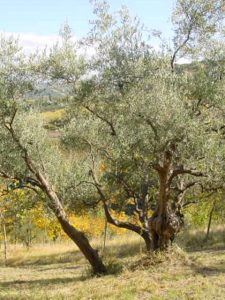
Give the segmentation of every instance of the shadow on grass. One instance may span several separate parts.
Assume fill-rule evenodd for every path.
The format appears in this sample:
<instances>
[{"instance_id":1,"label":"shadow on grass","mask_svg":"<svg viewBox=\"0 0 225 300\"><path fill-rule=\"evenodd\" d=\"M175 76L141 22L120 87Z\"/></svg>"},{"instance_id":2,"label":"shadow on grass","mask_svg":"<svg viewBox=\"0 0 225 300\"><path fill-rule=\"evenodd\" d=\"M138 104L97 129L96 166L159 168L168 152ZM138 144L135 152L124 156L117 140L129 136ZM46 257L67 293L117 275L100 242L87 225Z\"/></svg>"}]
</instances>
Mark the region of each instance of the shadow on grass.
<instances>
[{"instance_id":1,"label":"shadow on grass","mask_svg":"<svg viewBox=\"0 0 225 300\"><path fill-rule=\"evenodd\" d=\"M225 274L225 264L223 263L218 263L212 266L206 266L195 264L192 265L192 269L198 274L200 274L204 276L205 277L210 276L214 276L220 274Z\"/></svg>"},{"instance_id":2,"label":"shadow on grass","mask_svg":"<svg viewBox=\"0 0 225 300\"><path fill-rule=\"evenodd\" d=\"M205 252L210 254L211 252L212 254L216 252L216 255L225 254L220 251L225 251L225 246L224 244L220 245L207 245L207 244L200 247L198 247L191 249L192 248L186 249L185 250L190 253L197 252ZM222 253L217 253L220 252Z\"/></svg>"},{"instance_id":3,"label":"shadow on grass","mask_svg":"<svg viewBox=\"0 0 225 300\"><path fill-rule=\"evenodd\" d=\"M21 267L40 266L71 263L75 266L65 266L72 269L77 267L77 265L84 265L84 258L82 254L79 250L75 249L73 251L69 251L56 253L43 253L43 251L39 254L36 250L32 254L32 248L30 248L31 253L26 254L26 253L12 257L7 260L7 267ZM141 241L135 241L129 242L129 235L127 238L122 240L120 243L116 244L116 242L112 240L108 240L108 245L106 245L105 256L108 258L112 257L119 258L131 257L145 251L145 244ZM0 265L4 266L4 263L1 259ZM100 245L99 247L95 246L95 248L100 250ZM140 252L140 246L143 249ZM101 250L100 253L101 256Z\"/></svg>"},{"instance_id":4,"label":"shadow on grass","mask_svg":"<svg viewBox=\"0 0 225 300\"><path fill-rule=\"evenodd\" d=\"M205 251L215 250L216 251L224 250L225 248L225 230L218 229L216 230L212 230L207 241L205 239L205 232L204 230L200 230L196 232L187 231L183 231L177 238L177 242L180 247L184 249L188 252Z\"/></svg>"},{"instance_id":5,"label":"shadow on grass","mask_svg":"<svg viewBox=\"0 0 225 300\"><path fill-rule=\"evenodd\" d=\"M72 263L80 263L80 262L83 258L81 254L77 251L76 250L74 251L69 251L62 253L44 255L32 255L29 257L24 257L22 256L8 259L7 264L7 266L12 267L18 266L45 265L57 264Z\"/></svg>"},{"instance_id":6,"label":"shadow on grass","mask_svg":"<svg viewBox=\"0 0 225 300\"><path fill-rule=\"evenodd\" d=\"M50 285L54 285L67 284L74 282L83 281L87 279L88 278L82 277L67 277L63 278L55 278L47 279L27 280L20 280L8 281L0 283L0 287L5 288L24 288L26 285L28 289L29 288L30 288L38 286L43 287Z\"/></svg>"},{"instance_id":7,"label":"shadow on grass","mask_svg":"<svg viewBox=\"0 0 225 300\"><path fill-rule=\"evenodd\" d=\"M40 265L40 268L35 269L40 272L53 271L61 270L60 271L63 269L64 270L71 270L73 271L78 270L83 268L83 265L82 264L71 266L62 266L58 264L54 265L56 266L51 265L53 266L48 268L44 267L43 269L43 266L48 266L46 265Z\"/></svg>"}]
</instances>

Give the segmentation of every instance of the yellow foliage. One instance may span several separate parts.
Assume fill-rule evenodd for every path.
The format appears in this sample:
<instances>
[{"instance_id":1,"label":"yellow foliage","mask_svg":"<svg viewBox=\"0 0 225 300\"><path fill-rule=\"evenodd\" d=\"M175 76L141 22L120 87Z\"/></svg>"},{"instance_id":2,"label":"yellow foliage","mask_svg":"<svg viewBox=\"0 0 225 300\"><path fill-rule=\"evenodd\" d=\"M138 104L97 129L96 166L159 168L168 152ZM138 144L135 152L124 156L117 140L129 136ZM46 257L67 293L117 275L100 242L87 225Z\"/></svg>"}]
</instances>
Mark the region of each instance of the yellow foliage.
<instances>
[{"instance_id":1,"label":"yellow foliage","mask_svg":"<svg viewBox=\"0 0 225 300\"><path fill-rule=\"evenodd\" d=\"M68 239L66 235L62 230L60 225L54 215L50 215L46 213L44 206L42 202L37 202L34 207L26 211L26 216L28 216L31 223L41 230L49 238L53 240L57 238ZM100 216L93 214L86 214L78 215L70 214L69 217L70 221L75 227L89 235L95 237L102 236L104 232L105 228L105 215ZM22 190L14 191L19 197L11 197L11 199L16 201L10 202L5 202L6 206L0 206L1 214L11 209L10 205L16 204L19 199L23 200L26 195L25 191ZM112 216L117 219L121 221L127 221L136 222L137 221L135 217L129 217L123 212L120 213L112 211ZM123 234L127 232L127 230L108 224L108 233L111 234L119 235ZM4 220L9 222L10 220Z\"/></svg>"},{"instance_id":2,"label":"yellow foliage","mask_svg":"<svg viewBox=\"0 0 225 300\"><path fill-rule=\"evenodd\" d=\"M46 233L49 238L54 240L55 238L59 237L63 239L67 239L68 238L62 230L58 222L54 216L50 217L45 215L43 205L40 203L39 205L32 209L31 216L32 214L32 221L37 227L46 232ZM96 237L100 236L104 233L105 223L105 216L87 215L87 214L76 216L78 215L70 214L69 218L71 223L77 228L82 231L91 236L95 236ZM126 230L117 227L109 224L108 229L111 234L122 234L126 233ZM122 221L126 221L128 220L127 216L123 213L113 213L114 217Z\"/></svg>"},{"instance_id":3,"label":"yellow foliage","mask_svg":"<svg viewBox=\"0 0 225 300\"><path fill-rule=\"evenodd\" d=\"M63 109L57 109L59 110L51 111L43 112L42 115L45 121L48 122L52 122L58 120L59 120L64 116L65 110Z\"/></svg>"},{"instance_id":4,"label":"yellow foliage","mask_svg":"<svg viewBox=\"0 0 225 300\"><path fill-rule=\"evenodd\" d=\"M103 217L90 215L76 216L72 215L71 214L70 219L73 225L79 229L92 236L100 236L104 233L105 223L105 218ZM117 227L109 224L108 228L109 228L110 233L115 234L122 234L126 232L126 230ZM122 214L115 214L114 216L121 220L125 220L124 215Z\"/></svg>"},{"instance_id":5,"label":"yellow foliage","mask_svg":"<svg viewBox=\"0 0 225 300\"><path fill-rule=\"evenodd\" d=\"M105 172L107 168L105 164L103 163L101 163L99 167L99 171L102 173L104 173Z\"/></svg>"}]
</instances>

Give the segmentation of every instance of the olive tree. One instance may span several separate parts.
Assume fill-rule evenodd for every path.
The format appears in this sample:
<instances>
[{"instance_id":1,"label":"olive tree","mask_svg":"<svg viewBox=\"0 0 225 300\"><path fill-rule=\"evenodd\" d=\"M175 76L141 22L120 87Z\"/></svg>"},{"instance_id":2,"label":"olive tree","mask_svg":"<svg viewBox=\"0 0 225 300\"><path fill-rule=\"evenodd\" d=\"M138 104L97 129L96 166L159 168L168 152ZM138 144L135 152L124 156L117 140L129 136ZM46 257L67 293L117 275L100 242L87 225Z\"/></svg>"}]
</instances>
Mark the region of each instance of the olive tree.
<instances>
[{"instance_id":1,"label":"olive tree","mask_svg":"<svg viewBox=\"0 0 225 300\"><path fill-rule=\"evenodd\" d=\"M210 156L205 153L211 153L215 140L214 132L208 130L209 112L202 113L200 117L193 108L196 99L191 99L187 83L190 78L187 74L171 72L169 56L162 56L154 51L142 36L143 29L137 21L130 18L126 9L120 10L118 18L114 18L109 12L107 5L103 3L96 6L97 20L88 40L95 49L96 53L90 64L90 70L94 70L93 75L90 79L85 78L73 90L74 94L69 114L70 121L65 131L64 141L87 150L90 156L90 167L89 178L82 183L94 187L104 208L107 219L111 224L134 231L144 238L148 251L152 245L154 249L167 247L169 240L172 240L182 224L182 216L180 209L184 193L190 188L200 184L201 180L206 180L209 167L208 160ZM112 213L113 209L120 209L130 215L139 217L137 222L123 222L114 218Z\"/></svg>"},{"instance_id":2,"label":"olive tree","mask_svg":"<svg viewBox=\"0 0 225 300\"><path fill-rule=\"evenodd\" d=\"M7 181L13 181L18 182L18 188L28 188L36 192L45 195L47 205L53 211L63 230L79 248L91 265L95 274L102 274L106 273L106 269L99 255L97 250L93 249L84 233L73 226L69 220L65 207L67 200L71 198L68 186L72 186L79 181L79 174L76 178L76 164L74 159L67 159L58 146L52 143L43 125L43 121L38 113L34 111L25 111L23 103L23 98L26 92L31 90L34 83L38 76L34 76L30 67L30 63L28 59L24 57L18 45L17 41L1 37L0 42L0 58L1 56L0 71L1 75L0 82L0 168L0 176Z\"/></svg>"},{"instance_id":3,"label":"olive tree","mask_svg":"<svg viewBox=\"0 0 225 300\"><path fill-rule=\"evenodd\" d=\"M73 137L73 144L78 147L82 144L89 148L92 159L90 166L90 178L84 183L94 185L103 204L108 221L114 225L135 231L143 237L149 250L151 234L154 248L161 247L163 248L179 229L181 224L181 219L179 213L179 206L180 196L189 188L199 183L199 178L205 177L208 169L205 154L214 142L214 132L207 131L206 116L196 117L189 104L189 100L184 97L175 86L175 79L169 77L169 83L166 75L160 73L153 78L149 78L131 88L127 95L117 99L113 104L107 105L98 88L97 94L92 94L87 98L83 99L81 106L92 105L83 116L72 119L66 131L65 141ZM137 215L139 219L138 225L115 220L110 212L110 206L116 210L116 206L129 213ZM149 221L150 209L154 211ZM181 176L186 178L181 184ZM205 139L211 142L206 146ZM98 104L92 100L98 98ZM99 105L102 110L98 109Z\"/></svg>"}]
</instances>

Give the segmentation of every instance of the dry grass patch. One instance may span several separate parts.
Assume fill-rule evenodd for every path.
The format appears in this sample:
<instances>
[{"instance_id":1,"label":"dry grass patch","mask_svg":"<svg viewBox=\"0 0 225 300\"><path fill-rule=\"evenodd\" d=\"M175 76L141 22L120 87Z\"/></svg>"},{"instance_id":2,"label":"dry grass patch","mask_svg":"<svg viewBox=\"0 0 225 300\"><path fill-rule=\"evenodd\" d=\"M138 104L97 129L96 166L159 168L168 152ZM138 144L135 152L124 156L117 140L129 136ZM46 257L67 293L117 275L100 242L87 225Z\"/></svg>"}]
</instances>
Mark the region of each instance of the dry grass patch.
<instances>
[{"instance_id":1,"label":"dry grass patch","mask_svg":"<svg viewBox=\"0 0 225 300\"><path fill-rule=\"evenodd\" d=\"M14 245L12 244L8 246L7 262L7 266L14 267L20 266L39 265L43 265L55 263L65 263L69 262L82 260L82 256L78 249L72 244L68 242L63 243L53 243L33 245L32 247L28 249L23 246L18 244ZM3 255L0 259L0 264L2 265L4 264L3 259Z\"/></svg>"},{"instance_id":2,"label":"dry grass patch","mask_svg":"<svg viewBox=\"0 0 225 300\"><path fill-rule=\"evenodd\" d=\"M131 266L131 270L141 270L145 269L154 268L160 265L165 265L163 266L168 267L168 265L178 266L182 267L183 266L190 265L191 263L190 257L181 248L176 245L175 246L171 248L164 252L157 252L153 253L151 252L147 254L144 255L139 259L132 265Z\"/></svg>"},{"instance_id":3,"label":"dry grass patch","mask_svg":"<svg viewBox=\"0 0 225 300\"><path fill-rule=\"evenodd\" d=\"M22 299L43 300L47 299L84 300L150 300L178 300L195 299L199 300L224 299L225 291L225 251L200 251L187 254L178 247L174 247L172 251L164 254L155 254L147 257L143 252L143 245L139 237L132 235L118 236L107 242L106 255L105 259L113 265L118 264L123 266L123 272L109 275L100 278L92 277L87 272L87 264L80 253L72 243L43 245L36 245L28 251L20 246L10 248L9 266L0 268L0 299L9 300ZM101 250L101 241L97 240L92 242Z\"/></svg>"}]
</instances>

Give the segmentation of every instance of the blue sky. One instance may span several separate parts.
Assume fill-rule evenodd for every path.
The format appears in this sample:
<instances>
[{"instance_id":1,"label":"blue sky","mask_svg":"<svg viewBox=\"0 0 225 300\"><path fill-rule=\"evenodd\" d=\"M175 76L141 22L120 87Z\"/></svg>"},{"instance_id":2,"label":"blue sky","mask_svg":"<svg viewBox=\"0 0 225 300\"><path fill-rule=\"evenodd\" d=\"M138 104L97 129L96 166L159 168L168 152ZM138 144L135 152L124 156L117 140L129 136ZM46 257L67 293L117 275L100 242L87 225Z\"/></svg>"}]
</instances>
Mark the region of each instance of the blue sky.
<instances>
[{"instance_id":1,"label":"blue sky","mask_svg":"<svg viewBox=\"0 0 225 300\"><path fill-rule=\"evenodd\" d=\"M66 19L72 28L75 35L79 37L84 36L88 31L90 25L88 21L93 18L92 7L88 0L0 0L0 32L11 33L18 33L24 44L31 48L35 46L35 42L39 47L44 43L48 43L54 40L58 32L61 25ZM175 0L107 0L113 11L119 9L122 5L126 5L129 9L132 15L136 15L151 29L161 30L166 36L171 36L171 30L170 17Z\"/></svg>"}]
</instances>

